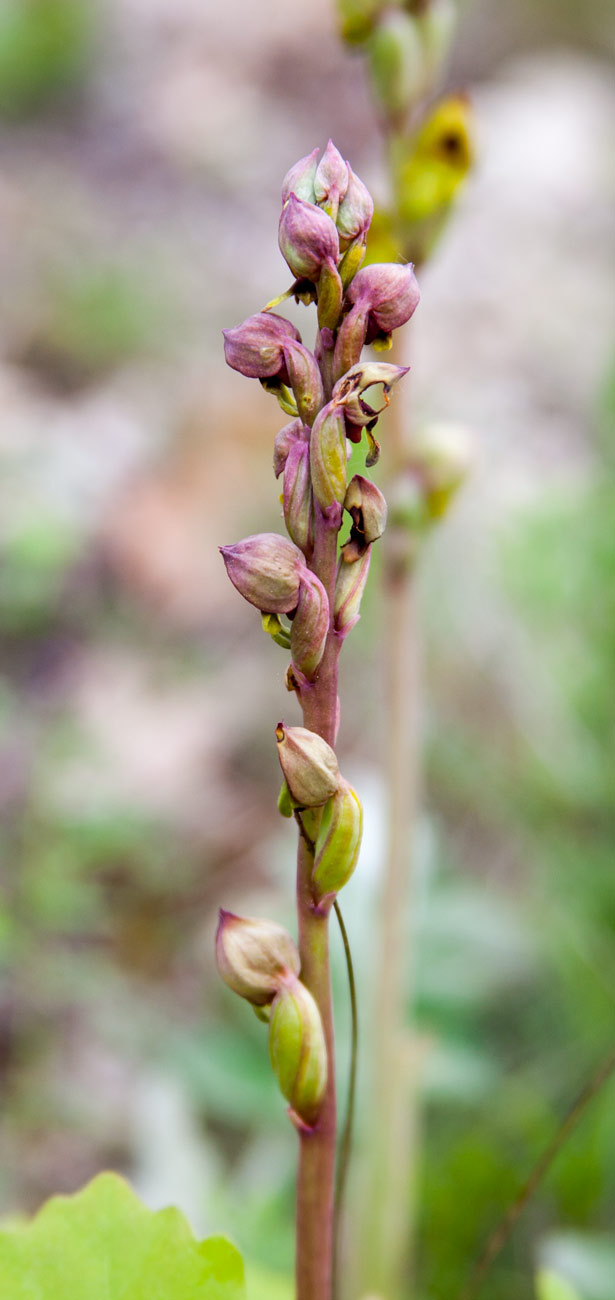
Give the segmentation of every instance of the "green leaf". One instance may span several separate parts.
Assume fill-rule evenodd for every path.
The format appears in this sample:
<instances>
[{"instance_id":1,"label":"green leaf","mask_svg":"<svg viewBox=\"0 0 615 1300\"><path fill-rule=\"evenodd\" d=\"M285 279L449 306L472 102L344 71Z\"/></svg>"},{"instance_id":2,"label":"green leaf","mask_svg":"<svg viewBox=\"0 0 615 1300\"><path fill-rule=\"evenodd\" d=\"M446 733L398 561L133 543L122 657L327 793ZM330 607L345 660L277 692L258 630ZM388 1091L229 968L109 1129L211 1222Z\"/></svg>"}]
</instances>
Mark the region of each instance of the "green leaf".
<instances>
[{"instance_id":1,"label":"green leaf","mask_svg":"<svg viewBox=\"0 0 615 1300\"><path fill-rule=\"evenodd\" d=\"M550 1269L545 1269L538 1273L536 1279L536 1294L537 1300L581 1300L579 1293L570 1283Z\"/></svg>"},{"instance_id":2,"label":"green leaf","mask_svg":"<svg viewBox=\"0 0 615 1300\"><path fill-rule=\"evenodd\" d=\"M114 1173L103 1173L72 1197L55 1197L48 1201L30 1223L16 1225L0 1232L0 1300L103 1300L245 1300L243 1263L237 1250L223 1237L212 1237L198 1244L181 1212L171 1207L154 1213L143 1206L126 1182Z\"/></svg>"}]
</instances>

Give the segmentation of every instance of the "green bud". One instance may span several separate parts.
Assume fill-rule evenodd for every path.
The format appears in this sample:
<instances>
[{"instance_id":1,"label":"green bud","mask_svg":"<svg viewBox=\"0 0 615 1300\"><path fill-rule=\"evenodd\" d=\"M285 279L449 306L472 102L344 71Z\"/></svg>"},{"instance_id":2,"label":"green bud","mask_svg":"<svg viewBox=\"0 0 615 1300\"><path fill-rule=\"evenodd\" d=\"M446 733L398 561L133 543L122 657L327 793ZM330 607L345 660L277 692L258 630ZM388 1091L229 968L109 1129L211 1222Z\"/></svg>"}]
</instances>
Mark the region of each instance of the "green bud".
<instances>
[{"instance_id":1,"label":"green bud","mask_svg":"<svg viewBox=\"0 0 615 1300\"><path fill-rule=\"evenodd\" d=\"M292 1111L303 1123L311 1126L316 1121L325 1092L327 1079L327 1050L320 1014L315 1000L299 979L295 979L280 989L272 1005L269 1033L269 1046L271 1063L283 1095L289 1103Z\"/></svg>"},{"instance_id":2,"label":"green bud","mask_svg":"<svg viewBox=\"0 0 615 1300\"><path fill-rule=\"evenodd\" d=\"M282 927L271 921L239 916L220 908L216 942L216 961L221 978L235 993L257 1006L271 1002L278 990L282 981L298 974L300 967L299 953L293 939Z\"/></svg>"},{"instance_id":3,"label":"green bud","mask_svg":"<svg viewBox=\"0 0 615 1300\"><path fill-rule=\"evenodd\" d=\"M317 807L325 803L337 789L341 779L336 755L331 746L315 732L302 727L287 727L281 721L276 729L279 761L292 799L297 808L308 808Z\"/></svg>"},{"instance_id":4,"label":"green bud","mask_svg":"<svg viewBox=\"0 0 615 1300\"><path fill-rule=\"evenodd\" d=\"M282 784L278 798L278 810L283 817L288 818L292 818L294 809L288 786L285 779Z\"/></svg>"},{"instance_id":5,"label":"green bud","mask_svg":"<svg viewBox=\"0 0 615 1300\"><path fill-rule=\"evenodd\" d=\"M319 901L336 894L347 882L355 869L359 854L362 836L362 807L356 792L346 781L342 781L337 791L325 805L323 810L315 848L315 863L312 878L316 896Z\"/></svg>"}]
</instances>

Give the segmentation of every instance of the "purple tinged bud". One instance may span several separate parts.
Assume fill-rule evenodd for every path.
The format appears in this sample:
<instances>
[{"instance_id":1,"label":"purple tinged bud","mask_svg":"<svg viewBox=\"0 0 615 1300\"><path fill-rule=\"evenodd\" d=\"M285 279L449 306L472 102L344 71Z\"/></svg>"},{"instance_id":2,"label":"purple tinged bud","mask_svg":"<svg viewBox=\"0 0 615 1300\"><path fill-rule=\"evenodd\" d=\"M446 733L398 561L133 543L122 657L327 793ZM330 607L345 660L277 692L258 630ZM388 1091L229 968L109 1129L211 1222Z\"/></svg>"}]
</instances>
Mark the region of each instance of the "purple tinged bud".
<instances>
[{"instance_id":1,"label":"purple tinged bud","mask_svg":"<svg viewBox=\"0 0 615 1300\"><path fill-rule=\"evenodd\" d=\"M372 221L374 206L370 193L360 178L353 173L348 165L348 187L339 208L336 221L336 225L341 243L348 243L366 235Z\"/></svg>"},{"instance_id":2,"label":"purple tinged bud","mask_svg":"<svg viewBox=\"0 0 615 1300\"><path fill-rule=\"evenodd\" d=\"M223 331L225 356L228 365L246 376L261 379L276 376L284 367L284 347L292 340L301 343L300 334L289 321L273 313L260 312L235 327Z\"/></svg>"},{"instance_id":3,"label":"purple tinged bud","mask_svg":"<svg viewBox=\"0 0 615 1300\"><path fill-rule=\"evenodd\" d=\"M280 217L278 237L280 250L293 274L299 279L308 279L316 284L324 264L331 261L335 266L339 258L339 241L335 224L327 214L314 204L305 202L291 193Z\"/></svg>"},{"instance_id":4,"label":"purple tinged bud","mask_svg":"<svg viewBox=\"0 0 615 1300\"><path fill-rule=\"evenodd\" d=\"M369 321L368 312L360 303L353 307L343 319L339 329L335 346L333 364L334 377L338 379L359 362L366 338Z\"/></svg>"},{"instance_id":5,"label":"purple tinged bud","mask_svg":"<svg viewBox=\"0 0 615 1300\"><path fill-rule=\"evenodd\" d=\"M312 431L310 442L310 461L313 492L323 511L337 503L342 504L346 492L347 480L347 447L342 409L333 403L328 403L317 416Z\"/></svg>"},{"instance_id":6,"label":"purple tinged bud","mask_svg":"<svg viewBox=\"0 0 615 1300\"><path fill-rule=\"evenodd\" d=\"M250 603L263 612L272 613L287 613L296 608L299 599L300 585L305 566L303 554L291 541L281 535L272 532L250 536L234 545L220 548L229 578L241 595Z\"/></svg>"},{"instance_id":7,"label":"purple tinged bud","mask_svg":"<svg viewBox=\"0 0 615 1300\"><path fill-rule=\"evenodd\" d=\"M339 206L347 191L349 179L349 170L341 155L330 139L316 170L314 178L314 193L316 203L324 207L335 222Z\"/></svg>"},{"instance_id":8,"label":"purple tinged bud","mask_svg":"<svg viewBox=\"0 0 615 1300\"><path fill-rule=\"evenodd\" d=\"M324 394L321 374L315 358L311 352L301 344L292 342L285 350L286 366L300 417L304 423L311 426L317 412L323 404Z\"/></svg>"},{"instance_id":9,"label":"purple tinged bud","mask_svg":"<svg viewBox=\"0 0 615 1300\"><path fill-rule=\"evenodd\" d=\"M297 808L309 808L321 806L334 794L341 780L337 758L333 749L320 735L303 727L287 727L281 721L276 729L279 762L291 796Z\"/></svg>"},{"instance_id":10,"label":"purple tinged bud","mask_svg":"<svg viewBox=\"0 0 615 1300\"><path fill-rule=\"evenodd\" d=\"M274 451L273 464L275 476L277 479L283 471L292 446L299 442L308 442L308 432L298 418L289 422L276 436L274 442Z\"/></svg>"},{"instance_id":11,"label":"purple tinged bud","mask_svg":"<svg viewBox=\"0 0 615 1300\"><path fill-rule=\"evenodd\" d=\"M309 445L307 441L299 440L292 443L285 461L283 503L284 517L288 533L294 543L306 554L311 551L313 543L313 509L309 465Z\"/></svg>"},{"instance_id":12,"label":"purple tinged bud","mask_svg":"<svg viewBox=\"0 0 615 1300\"><path fill-rule=\"evenodd\" d=\"M366 342L370 342L377 332L388 334L408 321L417 307L420 297L418 285L411 264L384 263L370 265L359 270L348 288L347 294L348 300L368 313L369 323Z\"/></svg>"},{"instance_id":13,"label":"purple tinged bud","mask_svg":"<svg viewBox=\"0 0 615 1300\"><path fill-rule=\"evenodd\" d=\"M344 559L347 563L360 558L368 546L381 537L386 527L387 515L387 503L379 488L371 481L359 475L355 475L349 484L344 503L344 509L350 514L353 521L350 538L343 548Z\"/></svg>"},{"instance_id":14,"label":"purple tinged bud","mask_svg":"<svg viewBox=\"0 0 615 1300\"><path fill-rule=\"evenodd\" d=\"M271 921L239 916L220 908L215 945L218 971L226 984L236 993L256 1006L269 1004L285 983L294 981L300 970L300 960L297 948L290 935L282 927Z\"/></svg>"},{"instance_id":15,"label":"purple tinged bud","mask_svg":"<svg viewBox=\"0 0 615 1300\"><path fill-rule=\"evenodd\" d=\"M302 581L298 606L292 621L290 639L290 648L293 665L308 680L312 680L322 660L329 628L330 614L327 593L321 581L314 574L307 570Z\"/></svg>"},{"instance_id":16,"label":"purple tinged bud","mask_svg":"<svg viewBox=\"0 0 615 1300\"><path fill-rule=\"evenodd\" d=\"M281 988L272 1005L269 1027L269 1047L271 1063L281 1091L288 1102L293 1122L312 1127L317 1119L326 1088L328 1069L327 1048L319 1009L312 995L298 978Z\"/></svg>"},{"instance_id":17,"label":"purple tinged bud","mask_svg":"<svg viewBox=\"0 0 615 1300\"><path fill-rule=\"evenodd\" d=\"M334 627L339 637L345 638L359 620L360 614L360 604L367 580L371 557L371 547L368 546L363 555L358 559L347 561L344 550L339 560L336 581L334 605Z\"/></svg>"},{"instance_id":18,"label":"purple tinged bud","mask_svg":"<svg viewBox=\"0 0 615 1300\"><path fill-rule=\"evenodd\" d=\"M314 188L314 178L316 173L319 148L315 147L313 151L301 159L290 168L283 181L282 188L282 204L286 203L291 194L305 201L313 203L315 199Z\"/></svg>"}]
</instances>

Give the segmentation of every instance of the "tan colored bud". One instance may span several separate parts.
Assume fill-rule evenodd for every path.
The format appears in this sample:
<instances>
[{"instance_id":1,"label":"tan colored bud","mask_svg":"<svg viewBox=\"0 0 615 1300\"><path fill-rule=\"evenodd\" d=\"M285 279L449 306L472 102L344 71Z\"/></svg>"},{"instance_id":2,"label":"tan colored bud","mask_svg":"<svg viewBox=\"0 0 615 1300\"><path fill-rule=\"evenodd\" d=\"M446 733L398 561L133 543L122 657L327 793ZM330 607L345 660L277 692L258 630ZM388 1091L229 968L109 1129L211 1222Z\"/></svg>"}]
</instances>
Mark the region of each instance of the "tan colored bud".
<instances>
[{"instance_id":1,"label":"tan colored bud","mask_svg":"<svg viewBox=\"0 0 615 1300\"><path fill-rule=\"evenodd\" d=\"M270 1059L282 1093L296 1116L310 1127L316 1121L325 1092L327 1080L327 1050L321 1018L316 1001L298 978L280 990L272 1004L269 1033Z\"/></svg>"},{"instance_id":2,"label":"tan colored bud","mask_svg":"<svg viewBox=\"0 0 615 1300\"><path fill-rule=\"evenodd\" d=\"M321 901L334 895L347 883L357 864L361 844L363 824L362 806L356 792L346 781L342 781L340 787L323 808L315 849L315 861L312 879L317 899Z\"/></svg>"},{"instance_id":3,"label":"tan colored bud","mask_svg":"<svg viewBox=\"0 0 615 1300\"><path fill-rule=\"evenodd\" d=\"M303 727L287 727L281 721L276 729L279 761L291 796L297 808L318 807L326 802L338 787L341 778L337 758L334 751L328 743L316 733Z\"/></svg>"},{"instance_id":4,"label":"tan colored bud","mask_svg":"<svg viewBox=\"0 0 615 1300\"><path fill-rule=\"evenodd\" d=\"M334 607L334 625L339 637L346 637L358 621L360 616L360 606L368 575L371 557L371 547L367 547L361 557L347 560L346 555L346 548L342 548L342 552L338 565L336 581Z\"/></svg>"},{"instance_id":5,"label":"tan colored bud","mask_svg":"<svg viewBox=\"0 0 615 1300\"><path fill-rule=\"evenodd\" d=\"M239 916L220 908L216 942L216 961L221 978L236 993L258 1007L272 1001L284 980L297 975L300 968L300 959L296 945L286 930L272 921Z\"/></svg>"}]
</instances>

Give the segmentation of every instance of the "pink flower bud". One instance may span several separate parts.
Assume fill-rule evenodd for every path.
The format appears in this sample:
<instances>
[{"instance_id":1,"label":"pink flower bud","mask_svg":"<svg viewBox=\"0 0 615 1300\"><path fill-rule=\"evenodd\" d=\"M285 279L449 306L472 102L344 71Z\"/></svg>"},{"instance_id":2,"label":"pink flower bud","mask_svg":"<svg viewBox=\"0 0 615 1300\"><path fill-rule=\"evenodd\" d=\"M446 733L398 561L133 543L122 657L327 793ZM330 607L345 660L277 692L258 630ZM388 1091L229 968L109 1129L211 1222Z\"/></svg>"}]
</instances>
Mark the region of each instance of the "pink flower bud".
<instances>
[{"instance_id":1,"label":"pink flower bud","mask_svg":"<svg viewBox=\"0 0 615 1300\"><path fill-rule=\"evenodd\" d=\"M284 517L288 533L292 540L305 554L311 551L313 543L313 510L309 464L309 445L307 441L299 440L293 442L289 449L284 468L284 486L283 501Z\"/></svg>"},{"instance_id":2,"label":"pink flower bud","mask_svg":"<svg viewBox=\"0 0 615 1300\"><path fill-rule=\"evenodd\" d=\"M326 591L321 581L307 569L302 580L298 606L292 621L290 639L290 647L293 664L307 680L312 680L322 660L329 627L329 605Z\"/></svg>"},{"instance_id":3,"label":"pink flower bud","mask_svg":"<svg viewBox=\"0 0 615 1300\"><path fill-rule=\"evenodd\" d=\"M282 211L279 226L279 247L293 274L299 279L308 279L316 284L324 263L331 262L335 267L339 258L339 241L335 224L327 214L314 204L305 202L291 193Z\"/></svg>"},{"instance_id":4,"label":"pink flower bud","mask_svg":"<svg viewBox=\"0 0 615 1300\"><path fill-rule=\"evenodd\" d=\"M276 376L285 370L284 345L291 340L301 343L300 334L288 320L270 312L260 312L233 328L223 331L225 356L228 365L246 376L262 379Z\"/></svg>"},{"instance_id":5,"label":"pink flower bud","mask_svg":"<svg viewBox=\"0 0 615 1300\"><path fill-rule=\"evenodd\" d=\"M281 721L276 729L279 761L292 799L298 808L317 807L325 803L337 789L341 779L336 755L330 745L315 732L303 727L287 727Z\"/></svg>"},{"instance_id":6,"label":"pink flower bud","mask_svg":"<svg viewBox=\"0 0 615 1300\"><path fill-rule=\"evenodd\" d=\"M300 419L295 419L288 423L276 436L274 442L274 449L273 466L276 479L283 472L291 447L298 442L303 442L307 444L309 433L305 428Z\"/></svg>"},{"instance_id":7,"label":"pink flower bud","mask_svg":"<svg viewBox=\"0 0 615 1300\"><path fill-rule=\"evenodd\" d=\"M370 265L359 270L348 288L347 294L349 301L367 311L369 319L366 342L371 342L378 332L388 334L408 321L418 305L420 293L411 264L384 263Z\"/></svg>"},{"instance_id":8,"label":"pink flower bud","mask_svg":"<svg viewBox=\"0 0 615 1300\"><path fill-rule=\"evenodd\" d=\"M344 502L344 508L351 515L353 522L349 541L343 547L344 559L348 562L359 559L369 545L380 538L385 530L387 517L387 504L383 495L374 483L359 475L355 475L349 484Z\"/></svg>"},{"instance_id":9,"label":"pink flower bud","mask_svg":"<svg viewBox=\"0 0 615 1300\"><path fill-rule=\"evenodd\" d=\"M272 1000L286 982L293 982L300 970L300 960L297 948L291 937L282 927L271 921L239 916L220 908L216 942L216 963L222 979L233 991L256 1006L264 1006Z\"/></svg>"},{"instance_id":10,"label":"pink flower bud","mask_svg":"<svg viewBox=\"0 0 615 1300\"><path fill-rule=\"evenodd\" d=\"M291 194L303 200L311 203L315 202L314 179L317 167L318 146L312 152L301 159L290 168L283 181L282 188L282 204L286 203Z\"/></svg>"},{"instance_id":11,"label":"pink flower bud","mask_svg":"<svg viewBox=\"0 0 615 1300\"><path fill-rule=\"evenodd\" d=\"M300 585L305 566L303 554L291 541L281 535L272 532L250 536L234 545L220 548L230 580L244 598L263 612L274 613L287 613L296 608L299 599Z\"/></svg>"},{"instance_id":12,"label":"pink flower bud","mask_svg":"<svg viewBox=\"0 0 615 1300\"><path fill-rule=\"evenodd\" d=\"M314 178L314 193L316 203L324 207L335 222L339 206L347 191L349 178L349 170L341 155L330 139L316 170Z\"/></svg>"},{"instance_id":13,"label":"pink flower bud","mask_svg":"<svg viewBox=\"0 0 615 1300\"><path fill-rule=\"evenodd\" d=\"M341 243L347 243L366 235L371 223L374 208L373 201L366 186L352 171L348 165L348 187L339 208L336 221L336 225Z\"/></svg>"},{"instance_id":14,"label":"pink flower bud","mask_svg":"<svg viewBox=\"0 0 615 1300\"><path fill-rule=\"evenodd\" d=\"M334 624L336 632L340 637L345 638L358 621L360 616L360 604L367 580L371 557L371 548L369 545L360 558L347 561L343 550L339 561L336 581L334 605Z\"/></svg>"},{"instance_id":15,"label":"pink flower bud","mask_svg":"<svg viewBox=\"0 0 615 1300\"><path fill-rule=\"evenodd\" d=\"M291 342L284 350L287 370L297 405L299 415L305 424L311 425L324 400L324 395L321 374L314 355L300 343Z\"/></svg>"},{"instance_id":16,"label":"pink flower bud","mask_svg":"<svg viewBox=\"0 0 615 1300\"><path fill-rule=\"evenodd\" d=\"M323 511L344 501L347 482L347 448L342 410L333 403L328 403L319 413L314 423L310 441L310 460L313 492ZM339 520L340 511L336 512Z\"/></svg>"}]
</instances>

